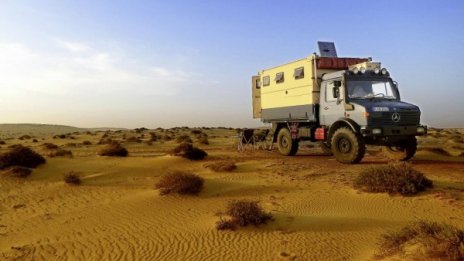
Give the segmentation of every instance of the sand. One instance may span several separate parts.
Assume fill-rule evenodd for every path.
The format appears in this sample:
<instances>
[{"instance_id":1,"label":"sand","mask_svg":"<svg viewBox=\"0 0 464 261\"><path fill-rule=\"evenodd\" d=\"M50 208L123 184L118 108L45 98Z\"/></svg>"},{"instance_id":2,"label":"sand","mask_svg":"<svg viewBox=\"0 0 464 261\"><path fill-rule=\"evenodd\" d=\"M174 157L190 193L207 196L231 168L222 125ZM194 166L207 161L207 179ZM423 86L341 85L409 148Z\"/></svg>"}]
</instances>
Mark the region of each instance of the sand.
<instances>
[{"instance_id":1,"label":"sand","mask_svg":"<svg viewBox=\"0 0 464 261\"><path fill-rule=\"evenodd\" d=\"M342 165L332 157L323 155L317 148L304 148L294 157L283 157L274 152L248 149L241 154L233 148L234 131L217 129L205 131L210 134L210 145L198 145L210 153L206 160L195 162L183 158L171 156L166 153L177 142L126 143L130 156L126 158L101 157L95 154L101 145L79 146L68 148L74 152L74 158L47 158L47 163L39 167L26 179L0 176L0 259L5 260L369 260L373 258L381 234L400 228L411 221L420 220L436 221L464 228L464 162L462 158L434 154L429 150L420 151L412 162L413 166L434 181L435 188L413 197L395 196L357 192L352 186L352 180L365 166L387 164L381 153L372 152L358 165ZM258 200L265 210L274 215L274 221L258 227L239 228L235 231L216 231L215 224L228 202L237 199ZM162 175L175 170L195 172L206 180L204 189L198 196L160 195L153 187ZM103 134L91 135L80 133L72 140L43 137L37 144L30 141L7 140L7 144L22 143L30 146L39 152L44 152L40 145L46 141L62 145L90 140L95 144ZM239 168L232 172L216 173L205 167L209 163L225 159L234 160ZM82 177L82 186L71 186L63 182L63 175L73 170ZM0 152L6 150L6 145L2 145ZM127 135L141 135L128 131ZM124 132L111 135L120 136Z\"/></svg>"}]
</instances>

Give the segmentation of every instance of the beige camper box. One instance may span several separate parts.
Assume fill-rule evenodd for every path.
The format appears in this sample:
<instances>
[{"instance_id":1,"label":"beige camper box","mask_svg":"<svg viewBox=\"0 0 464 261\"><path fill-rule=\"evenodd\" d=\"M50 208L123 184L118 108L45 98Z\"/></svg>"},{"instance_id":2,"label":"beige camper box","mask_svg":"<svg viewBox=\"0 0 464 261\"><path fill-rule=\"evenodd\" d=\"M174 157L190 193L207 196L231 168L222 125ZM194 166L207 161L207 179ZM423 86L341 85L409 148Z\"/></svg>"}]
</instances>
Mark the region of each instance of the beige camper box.
<instances>
[{"instance_id":1,"label":"beige camper box","mask_svg":"<svg viewBox=\"0 0 464 261\"><path fill-rule=\"evenodd\" d=\"M275 67L260 71L257 76L252 76L253 114L254 118L260 118L265 122L294 120L299 121L316 121L317 105L319 101L320 82L321 76L325 73L348 69L349 65L350 66L370 61L366 58L348 58L322 57L314 54L305 58Z\"/></svg>"}]
</instances>

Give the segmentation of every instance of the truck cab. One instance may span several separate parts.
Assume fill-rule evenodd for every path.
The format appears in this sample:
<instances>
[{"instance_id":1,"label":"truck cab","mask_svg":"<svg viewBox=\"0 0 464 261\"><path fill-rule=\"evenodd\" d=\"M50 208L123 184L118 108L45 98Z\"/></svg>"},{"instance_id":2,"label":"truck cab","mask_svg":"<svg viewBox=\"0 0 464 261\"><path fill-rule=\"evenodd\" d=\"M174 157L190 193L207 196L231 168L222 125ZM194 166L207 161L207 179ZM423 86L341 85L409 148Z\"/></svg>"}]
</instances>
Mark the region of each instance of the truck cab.
<instances>
[{"instance_id":1,"label":"truck cab","mask_svg":"<svg viewBox=\"0 0 464 261\"><path fill-rule=\"evenodd\" d=\"M420 110L418 106L401 101L398 84L391 79L387 70L378 68L367 70L360 64L350 69L322 75L320 106L319 114L320 124L323 128L328 130L327 146L331 147L334 153L341 157L345 154L347 161L355 161L364 154L363 148L356 148L355 143L362 143L370 145L381 145L386 147L386 152L390 157L401 160L407 160L415 154L417 145L415 136L426 134L427 130L425 126L420 125ZM335 135L340 126L344 126L340 132L353 132L352 137L339 138ZM358 151L353 153L353 149Z\"/></svg>"}]
</instances>

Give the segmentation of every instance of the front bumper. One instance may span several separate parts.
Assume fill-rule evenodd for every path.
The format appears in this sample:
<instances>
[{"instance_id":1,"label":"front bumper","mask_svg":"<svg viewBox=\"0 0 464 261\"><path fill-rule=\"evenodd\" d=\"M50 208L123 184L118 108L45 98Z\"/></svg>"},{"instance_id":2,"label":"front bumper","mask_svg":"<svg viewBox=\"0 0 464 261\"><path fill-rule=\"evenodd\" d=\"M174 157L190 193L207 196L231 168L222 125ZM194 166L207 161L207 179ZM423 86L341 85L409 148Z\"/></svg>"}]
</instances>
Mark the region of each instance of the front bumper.
<instances>
[{"instance_id":1,"label":"front bumper","mask_svg":"<svg viewBox=\"0 0 464 261\"><path fill-rule=\"evenodd\" d=\"M408 136L421 136L427 134L427 126L421 125L415 126L384 126L380 127L374 126L364 126L359 129L363 137L370 137L374 138L378 137L379 139L382 137Z\"/></svg>"}]
</instances>

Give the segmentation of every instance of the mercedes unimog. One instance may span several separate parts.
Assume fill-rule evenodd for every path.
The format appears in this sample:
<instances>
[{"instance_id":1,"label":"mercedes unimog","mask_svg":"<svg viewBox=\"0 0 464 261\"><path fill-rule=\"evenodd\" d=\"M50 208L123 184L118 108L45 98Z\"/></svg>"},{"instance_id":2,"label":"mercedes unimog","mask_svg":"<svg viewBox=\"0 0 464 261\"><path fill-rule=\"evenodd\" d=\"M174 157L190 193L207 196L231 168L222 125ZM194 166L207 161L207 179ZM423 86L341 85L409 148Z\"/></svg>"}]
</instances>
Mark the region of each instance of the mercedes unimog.
<instances>
[{"instance_id":1,"label":"mercedes unimog","mask_svg":"<svg viewBox=\"0 0 464 261\"><path fill-rule=\"evenodd\" d=\"M277 144L278 151L283 155L296 155L300 141L305 140L319 142L323 151L334 155L340 163L359 163L365 154L366 145L384 146L386 155L395 160L407 160L414 156L417 146L416 136L425 135L428 127L420 124L420 110L417 106L401 100L398 85L391 77L387 69L381 67L380 62L373 62L371 58L338 58L333 43L319 42L320 55L315 53L305 58L278 66L259 71L257 76L252 76L253 117L272 124L272 142Z\"/></svg>"}]
</instances>

